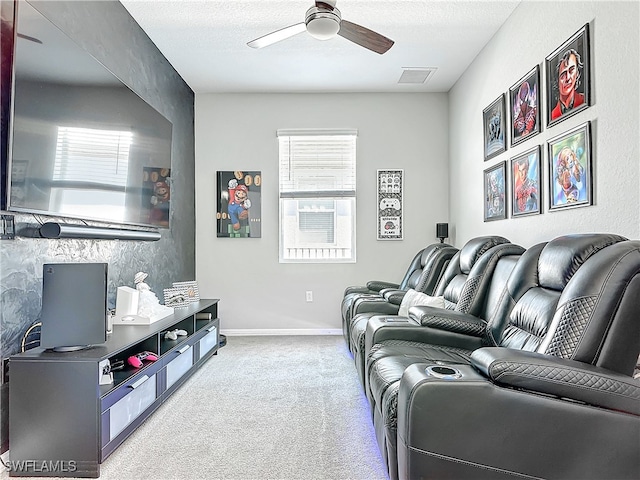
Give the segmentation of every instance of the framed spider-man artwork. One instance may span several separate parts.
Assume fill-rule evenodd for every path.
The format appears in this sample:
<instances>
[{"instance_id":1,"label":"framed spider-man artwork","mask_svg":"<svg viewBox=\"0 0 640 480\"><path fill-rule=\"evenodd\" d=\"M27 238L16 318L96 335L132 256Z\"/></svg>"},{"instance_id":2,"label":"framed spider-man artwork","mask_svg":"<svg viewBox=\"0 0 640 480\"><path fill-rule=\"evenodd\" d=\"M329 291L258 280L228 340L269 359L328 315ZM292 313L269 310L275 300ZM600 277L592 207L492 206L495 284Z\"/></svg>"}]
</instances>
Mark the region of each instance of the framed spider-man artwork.
<instances>
[{"instance_id":1,"label":"framed spider-man artwork","mask_svg":"<svg viewBox=\"0 0 640 480\"><path fill-rule=\"evenodd\" d=\"M537 65L509 89L509 101L511 120L511 146L516 145L532 137L540 132L540 79L539 66Z\"/></svg>"}]
</instances>

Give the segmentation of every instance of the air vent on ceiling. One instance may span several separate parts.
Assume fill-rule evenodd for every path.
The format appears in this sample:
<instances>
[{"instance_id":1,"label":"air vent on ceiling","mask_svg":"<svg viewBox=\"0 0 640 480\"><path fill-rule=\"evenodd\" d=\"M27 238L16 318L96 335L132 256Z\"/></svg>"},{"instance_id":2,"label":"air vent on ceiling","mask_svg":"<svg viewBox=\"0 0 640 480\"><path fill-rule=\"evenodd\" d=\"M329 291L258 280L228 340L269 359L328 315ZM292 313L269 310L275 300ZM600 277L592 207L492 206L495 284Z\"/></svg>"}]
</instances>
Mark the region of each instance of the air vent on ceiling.
<instances>
[{"instance_id":1,"label":"air vent on ceiling","mask_svg":"<svg viewBox=\"0 0 640 480\"><path fill-rule=\"evenodd\" d=\"M403 72L400 77L398 81L399 84L420 84L425 83L434 74L438 67L403 67Z\"/></svg>"}]
</instances>

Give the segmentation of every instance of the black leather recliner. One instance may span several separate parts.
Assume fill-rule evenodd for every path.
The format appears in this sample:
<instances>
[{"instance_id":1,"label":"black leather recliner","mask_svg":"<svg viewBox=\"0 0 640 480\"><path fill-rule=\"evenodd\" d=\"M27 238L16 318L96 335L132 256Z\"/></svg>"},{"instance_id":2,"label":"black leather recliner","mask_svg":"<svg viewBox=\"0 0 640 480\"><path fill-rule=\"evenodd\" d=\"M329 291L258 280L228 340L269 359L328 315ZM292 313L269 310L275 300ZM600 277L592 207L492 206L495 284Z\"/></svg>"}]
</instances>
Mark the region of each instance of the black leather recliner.
<instances>
[{"instance_id":1,"label":"black leather recliner","mask_svg":"<svg viewBox=\"0 0 640 480\"><path fill-rule=\"evenodd\" d=\"M594 242L592 251L575 249L568 236L561 249L541 252L538 272L527 278L514 278L508 292L515 305L510 310L510 322L503 335L507 344L513 342L522 348L487 347L474 350L467 363L450 366L459 372L459 378L437 378L426 371L433 371L433 362L416 363L408 367L399 383L397 425L399 479L434 478L480 479L484 478L635 479L640 477L640 381L631 377L640 349L640 241L620 241L599 250L601 244ZM519 294L525 283L539 283Z\"/></svg>"},{"instance_id":2,"label":"black leather recliner","mask_svg":"<svg viewBox=\"0 0 640 480\"><path fill-rule=\"evenodd\" d=\"M461 315L426 307L414 307L410 314L435 331L444 331L441 335L434 334L430 343L442 342L441 345L407 341L384 341L374 347L368 360L370 390L375 404L374 421L379 442L388 455L390 478L396 478L396 436L399 381L405 369L415 363L429 363L440 366L448 364L470 365L472 351L484 345L498 345L505 348L550 353L548 342L550 338L564 339L565 335L579 342L584 338L581 331L559 331L559 326L573 325L581 311L563 308L564 302L575 300L578 307L585 288L604 287L603 283L594 282L595 276L592 268L586 268L590 257L627 239L614 235L585 234L557 238L548 243L531 247L518 261L487 322L470 315ZM469 336L447 335L447 331L458 332L462 329L471 329ZM484 326L484 334L472 333L474 327Z\"/></svg>"},{"instance_id":3,"label":"black leather recliner","mask_svg":"<svg viewBox=\"0 0 640 480\"><path fill-rule=\"evenodd\" d=\"M485 300L490 282L499 259L505 256L520 256L524 251L523 247L509 243L504 237L490 236L475 238L466 243L454 257L447 268L434 294L438 296L443 296L446 308L456 311L467 312L474 315L478 314ZM365 334L371 321L384 325L398 326L409 321L408 318L395 316L381 315L376 312L361 313L353 318L351 328L351 348L359 377L362 385L366 392L365 362L371 345L366 339Z\"/></svg>"},{"instance_id":4,"label":"black leather recliner","mask_svg":"<svg viewBox=\"0 0 640 480\"><path fill-rule=\"evenodd\" d=\"M396 298L409 289L414 289L428 294L432 293L450 261L459 250L450 245L443 243L435 243L422 249L413 259L402 280L399 284L383 281L369 281L366 286L349 286L345 290L341 304L343 335L348 346L350 342L350 325L352 316L359 310L353 305L366 298L366 305L376 305L372 308L379 308L384 309L388 302L384 299L384 294L390 295L393 293ZM367 308L363 303L363 308Z\"/></svg>"}]
</instances>

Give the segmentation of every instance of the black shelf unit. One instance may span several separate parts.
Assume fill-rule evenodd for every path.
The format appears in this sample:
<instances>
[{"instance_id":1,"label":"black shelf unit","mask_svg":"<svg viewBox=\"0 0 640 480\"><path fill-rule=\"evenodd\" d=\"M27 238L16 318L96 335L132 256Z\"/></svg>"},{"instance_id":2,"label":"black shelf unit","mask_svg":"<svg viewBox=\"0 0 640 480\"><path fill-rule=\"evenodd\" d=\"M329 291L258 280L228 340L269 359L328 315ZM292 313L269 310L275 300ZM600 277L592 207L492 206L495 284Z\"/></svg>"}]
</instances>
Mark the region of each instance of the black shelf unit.
<instances>
[{"instance_id":1,"label":"black shelf unit","mask_svg":"<svg viewBox=\"0 0 640 480\"><path fill-rule=\"evenodd\" d=\"M202 365L217 352L219 343L218 299L194 302L187 307L175 309L174 314L149 325L115 325L106 343L80 351L60 353L38 348L11 357L10 408L10 441L11 476L89 477L96 478L100 476L100 464L148 417ZM124 360L126 368L114 372L114 382L107 385L99 385L100 362ZM151 351L159 355L156 362L145 361L139 369L126 364L127 357L143 351ZM186 330L187 334L174 340L165 339L165 332L176 329Z\"/></svg>"}]
</instances>

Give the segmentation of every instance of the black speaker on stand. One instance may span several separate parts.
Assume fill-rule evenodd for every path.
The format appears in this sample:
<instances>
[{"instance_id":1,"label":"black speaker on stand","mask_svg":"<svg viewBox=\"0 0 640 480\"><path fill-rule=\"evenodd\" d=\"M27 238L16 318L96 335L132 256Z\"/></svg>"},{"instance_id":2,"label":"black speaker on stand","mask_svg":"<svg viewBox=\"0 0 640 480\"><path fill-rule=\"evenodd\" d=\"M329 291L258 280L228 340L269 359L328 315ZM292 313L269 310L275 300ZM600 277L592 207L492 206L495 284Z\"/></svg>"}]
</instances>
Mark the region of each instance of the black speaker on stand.
<instances>
[{"instance_id":1,"label":"black speaker on stand","mask_svg":"<svg viewBox=\"0 0 640 480\"><path fill-rule=\"evenodd\" d=\"M449 237L448 236L448 223L437 223L436 226L436 234L437 238L439 238L441 243L444 243L444 239Z\"/></svg>"}]
</instances>

